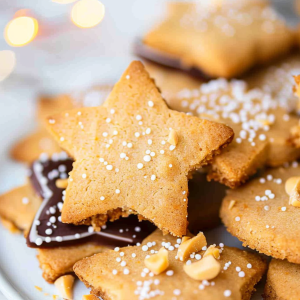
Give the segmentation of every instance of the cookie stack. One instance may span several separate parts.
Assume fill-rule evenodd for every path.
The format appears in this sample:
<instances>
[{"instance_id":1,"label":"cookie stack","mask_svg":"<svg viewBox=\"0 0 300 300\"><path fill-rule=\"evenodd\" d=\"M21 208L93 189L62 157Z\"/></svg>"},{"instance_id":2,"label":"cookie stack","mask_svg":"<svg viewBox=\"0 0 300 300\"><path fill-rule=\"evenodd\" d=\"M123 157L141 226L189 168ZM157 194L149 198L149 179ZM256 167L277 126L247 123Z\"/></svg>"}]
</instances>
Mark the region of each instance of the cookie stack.
<instances>
[{"instance_id":1,"label":"cookie stack","mask_svg":"<svg viewBox=\"0 0 300 300\"><path fill-rule=\"evenodd\" d=\"M86 93L76 97L69 95L40 99L38 107L38 115L41 122L38 131L15 145L11 153L13 158L29 164L28 184L0 196L0 214L3 224L12 231L24 230L27 246L37 249L39 263L46 281L55 284L64 299L73 299L72 291L75 275L91 290L91 295L83 296L83 300L172 299L250 299L256 285L268 269L264 299L299 299L297 282L300 270L300 243L298 237L300 206L299 127L297 113L300 107L298 98L300 78L292 76L300 73L300 56L292 51L298 43L296 32L290 30L266 1L227 1L209 3L171 3L165 20L134 47L139 55L147 59L146 67L139 61L133 61L115 85L95 88L99 93L96 103L87 106ZM218 226L218 210L222 221L230 233L256 252L243 250L209 242L202 230ZM269 258L257 252L273 257L268 267ZM261 68L246 73L255 66Z\"/></svg>"}]
</instances>

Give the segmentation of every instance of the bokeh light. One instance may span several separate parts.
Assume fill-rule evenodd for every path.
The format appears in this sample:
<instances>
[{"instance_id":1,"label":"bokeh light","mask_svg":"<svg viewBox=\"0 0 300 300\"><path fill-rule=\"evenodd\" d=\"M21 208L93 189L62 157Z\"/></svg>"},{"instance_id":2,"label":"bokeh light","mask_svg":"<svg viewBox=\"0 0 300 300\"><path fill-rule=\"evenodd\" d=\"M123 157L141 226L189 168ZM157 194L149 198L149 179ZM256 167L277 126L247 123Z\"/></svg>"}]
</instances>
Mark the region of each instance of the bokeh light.
<instances>
[{"instance_id":1,"label":"bokeh light","mask_svg":"<svg viewBox=\"0 0 300 300\"><path fill-rule=\"evenodd\" d=\"M68 4L76 1L78 0L53 0L51 1L57 3L62 4Z\"/></svg>"},{"instance_id":2,"label":"bokeh light","mask_svg":"<svg viewBox=\"0 0 300 300\"><path fill-rule=\"evenodd\" d=\"M38 31L38 23L36 19L31 17L25 16L21 16L23 17L18 17L14 19L8 23L5 29L5 38L8 44L15 47L19 47L24 46L31 42L36 36Z\"/></svg>"},{"instance_id":3,"label":"bokeh light","mask_svg":"<svg viewBox=\"0 0 300 300\"><path fill-rule=\"evenodd\" d=\"M15 67L16 63L16 57L14 52L10 50L2 50L4 51L0 51L0 81L2 81L8 77L11 74Z\"/></svg>"},{"instance_id":4,"label":"bokeh light","mask_svg":"<svg viewBox=\"0 0 300 300\"><path fill-rule=\"evenodd\" d=\"M97 0L80 0L79 2L75 3L72 9L71 14L71 18L74 24L79 27L82 28L90 28L95 26L100 23L103 19L105 14L105 8L103 4L99 1Z\"/></svg>"}]
</instances>

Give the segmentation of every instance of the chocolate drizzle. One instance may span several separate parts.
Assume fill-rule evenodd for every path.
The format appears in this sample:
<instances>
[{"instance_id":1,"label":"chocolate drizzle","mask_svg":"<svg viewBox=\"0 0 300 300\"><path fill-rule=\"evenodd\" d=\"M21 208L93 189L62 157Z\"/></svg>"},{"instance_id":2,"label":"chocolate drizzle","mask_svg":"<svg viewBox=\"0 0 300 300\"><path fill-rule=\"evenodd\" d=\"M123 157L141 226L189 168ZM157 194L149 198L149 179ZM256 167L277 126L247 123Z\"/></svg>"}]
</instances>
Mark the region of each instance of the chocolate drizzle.
<instances>
[{"instance_id":1,"label":"chocolate drizzle","mask_svg":"<svg viewBox=\"0 0 300 300\"><path fill-rule=\"evenodd\" d=\"M155 226L147 221L139 222L136 216L133 215L127 218L122 218L114 222L109 222L102 228L101 232L95 232L91 226L77 226L70 224L65 224L60 221L62 204L63 206L64 190L56 187L56 180L61 179L68 178L68 174L72 169L73 162L64 152L52 156L52 160L46 157L42 157L31 165L31 170L30 181L37 194L44 200L40 208L35 217L28 235L27 236L27 246L35 248L45 248L74 245L88 242L92 242L109 247L122 247L142 242L142 240L155 230Z\"/></svg>"},{"instance_id":2,"label":"chocolate drizzle","mask_svg":"<svg viewBox=\"0 0 300 300\"><path fill-rule=\"evenodd\" d=\"M183 65L180 59L171 56L161 51L149 46L145 44L139 39L135 42L133 50L136 55L147 60L152 62L163 66L181 71L195 77L197 77L203 80L208 80L212 78L200 69L195 67Z\"/></svg>"}]
</instances>

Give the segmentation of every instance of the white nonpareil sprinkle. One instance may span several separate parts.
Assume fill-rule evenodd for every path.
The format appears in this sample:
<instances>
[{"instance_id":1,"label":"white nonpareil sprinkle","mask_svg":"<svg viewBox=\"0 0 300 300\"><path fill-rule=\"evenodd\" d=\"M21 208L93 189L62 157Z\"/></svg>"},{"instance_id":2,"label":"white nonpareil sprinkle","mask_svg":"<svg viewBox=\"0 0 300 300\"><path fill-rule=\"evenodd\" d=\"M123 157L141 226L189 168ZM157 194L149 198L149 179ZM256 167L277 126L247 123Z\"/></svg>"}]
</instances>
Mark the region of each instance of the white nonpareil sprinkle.
<instances>
[{"instance_id":1,"label":"white nonpareil sprinkle","mask_svg":"<svg viewBox=\"0 0 300 300\"><path fill-rule=\"evenodd\" d=\"M146 129L146 134L150 134L151 133L151 129L149 128Z\"/></svg>"},{"instance_id":2,"label":"white nonpareil sprinkle","mask_svg":"<svg viewBox=\"0 0 300 300\"><path fill-rule=\"evenodd\" d=\"M236 267L236 271L239 272L241 271L241 268L240 267Z\"/></svg>"},{"instance_id":3,"label":"white nonpareil sprinkle","mask_svg":"<svg viewBox=\"0 0 300 300\"><path fill-rule=\"evenodd\" d=\"M167 276L172 276L174 273L174 271L172 270L168 270L166 273Z\"/></svg>"},{"instance_id":4,"label":"white nonpareil sprinkle","mask_svg":"<svg viewBox=\"0 0 300 300\"><path fill-rule=\"evenodd\" d=\"M118 273L117 270L114 269L112 272L113 275L116 275Z\"/></svg>"},{"instance_id":5,"label":"white nonpareil sprinkle","mask_svg":"<svg viewBox=\"0 0 300 300\"><path fill-rule=\"evenodd\" d=\"M148 246L147 245L143 245L142 248L143 251L148 251Z\"/></svg>"},{"instance_id":6,"label":"white nonpareil sprinkle","mask_svg":"<svg viewBox=\"0 0 300 300\"><path fill-rule=\"evenodd\" d=\"M43 245L42 244L43 242L41 238L37 238L35 242L37 246Z\"/></svg>"},{"instance_id":7,"label":"white nonpareil sprinkle","mask_svg":"<svg viewBox=\"0 0 300 300\"><path fill-rule=\"evenodd\" d=\"M145 155L143 159L145 162L150 162L151 160L151 156L149 155Z\"/></svg>"},{"instance_id":8,"label":"white nonpareil sprinkle","mask_svg":"<svg viewBox=\"0 0 300 300\"><path fill-rule=\"evenodd\" d=\"M241 273L240 271L238 275L240 275L238 276L242 278L245 277L245 272L241 271Z\"/></svg>"},{"instance_id":9,"label":"white nonpareil sprinkle","mask_svg":"<svg viewBox=\"0 0 300 300\"><path fill-rule=\"evenodd\" d=\"M52 229L48 228L48 230L47 228L45 232L47 235L51 235L52 233Z\"/></svg>"},{"instance_id":10,"label":"white nonpareil sprinkle","mask_svg":"<svg viewBox=\"0 0 300 300\"><path fill-rule=\"evenodd\" d=\"M225 298L226 297L230 297L231 295L231 291L229 290L225 290L224 293Z\"/></svg>"},{"instance_id":11,"label":"white nonpareil sprinkle","mask_svg":"<svg viewBox=\"0 0 300 300\"><path fill-rule=\"evenodd\" d=\"M119 191L121 190L117 189L115 190L116 194L119 194L121 192Z\"/></svg>"},{"instance_id":12,"label":"white nonpareil sprinkle","mask_svg":"<svg viewBox=\"0 0 300 300\"><path fill-rule=\"evenodd\" d=\"M106 168L108 170L112 170L113 168L113 166L111 165L107 165Z\"/></svg>"},{"instance_id":13,"label":"white nonpareil sprinkle","mask_svg":"<svg viewBox=\"0 0 300 300\"><path fill-rule=\"evenodd\" d=\"M235 219L235 221L238 221L236 222L240 221L240 217L238 215Z\"/></svg>"},{"instance_id":14,"label":"white nonpareil sprinkle","mask_svg":"<svg viewBox=\"0 0 300 300\"><path fill-rule=\"evenodd\" d=\"M153 101L148 101L148 105L149 107L153 107L154 105Z\"/></svg>"},{"instance_id":15,"label":"white nonpareil sprinkle","mask_svg":"<svg viewBox=\"0 0 300 300\"><path fill-rule=\"evenodd\" d=\"M285 212L287 208L285 207L281 207L281 211Z\"/></svg>"},{"instance_id":16,"label":"white nonpareil sprinkle","mask_svg":"<svg viewBox=\"0 0 300 300\"><path fill-rule=\"evenodd\" d=\"M182 292L178 289L175 289L173 292L174 295L179 296L181 293Z\"/></svg>"},{"instance_id":17,"label":"white nonpareil sprinkle","mask_svg":"<svg viewBox=\"0 0 300 300\"><path fill-rule=\"evenodd\" d=\"M151 175L151 179L153 182L156 178L156 175Z\"/></svg>"},{"instance_id":18,"label":"white nonpareil sprinkle","mask_svg":"<svg viewBox=\"0 0 300 300\"><path fill-rule=\"evenodd\" d=\"M251 269L252 268L252 264L248 263L247 266L248 269Z\"/></svg>"},{"instance_id":19,"label":"white nonpareil sprinkle","mask_svg":"<svg viewBox=\"0 0 300 300\"><path fill-rule=\"evenodd\" d=\"M105 200L105 198L106 197L102 196L101 195L100 200L104 201L102 200Z\"/></svg>"},{"instance_id":20,"label":"white nonpareil sprinkle","mask_svg":"<svg viewBox=\"0 0 300 300\"><path fill-rule=\"evenodd\" d=\"M88 176L86 174L82 174L82 178L84 179Z\"/></svg>"},{"instance_id":21,"label":"white nonpareil sprinkle","mask_svg":"<svg viewBox=\"0 0 300 300\"><path fill-rule=\"evenodd\" d=\"M27 204L29 203L29 198L25 197L22 198L22 203L26 205Z\"/></svg>"},{"instance_id":22,"label":"white nonpareil sprinkle","mask_svg":"<svg viewBox=\"0 0 300 300\"><path fill-rule=\"evenodd\" d=\"M124 274L127 275L130 273L129 270L130 269L125 268L123 271Z\"/></svg>"},{"instance_id":23,"label":"white nonpareil sprinkle","mask_svg":"<svg viewBox=\"0 0 300 300\"><path fill-rule=\"evenodd\" d=\"M142 116L141 115L137 115L136 118L136 120L140 121L142 118Z\"/></svg>"},{"instance_id":24,"label":"white nonpareil sprinkle","mask_svg":"<svg viewBox=\"0 0 300 300\"><path fill-rule=\"evenodd\" d=\"M142 163L138 163L137 166L138 169L142 169L143 168L143 164Z\"/></svg>"}]
</instances>

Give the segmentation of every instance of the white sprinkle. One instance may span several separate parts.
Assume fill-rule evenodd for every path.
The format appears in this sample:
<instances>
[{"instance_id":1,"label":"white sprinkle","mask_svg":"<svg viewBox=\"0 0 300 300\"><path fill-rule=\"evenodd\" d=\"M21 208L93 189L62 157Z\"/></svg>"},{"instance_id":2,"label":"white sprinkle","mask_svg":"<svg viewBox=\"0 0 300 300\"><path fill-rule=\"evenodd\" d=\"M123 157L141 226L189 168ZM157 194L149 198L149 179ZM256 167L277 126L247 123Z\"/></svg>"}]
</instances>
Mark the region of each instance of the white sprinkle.
<instances>
[{"instance_id":1,"label":"white sprinkle","mask_svg":"<svg viewBox=\"0 0 300 300\"><path fill-rule=\"evenodd\" d=\"M153 107L154 105L153 101L148 101L148 105L149 107Z\"/></svg>"},{"instance_id":2,"label":"white sprinkle","mask_svg":"<svg viewBox=\"0 0 300 300\"><path fill-rule=\"evenodd\" d=\"M40 246L43 242L41 238L37 238L35 242L37 246Z\"/></svg>"},{"instance_id":3,"label":"white sprinkle","mask_svg":"<svg viewBox=\"0 0 300 300\"><path fill-rule=\"evenodd\" d=\"M168 270L166 273L167 276L172 276L174 273L174 271L172 270Z\"/></svg>"},{"instance_id":4,"label":"white sprinkle","mask_svg":"<svg viewBox=\"0 0 300 300\"><path fill-rule=\"evenodd\" d=\"M136 120L140 121L142 118L142 116L141 115L137 115L136 118Z\"/></svg>"},{"instance_id":5,"label":"white sprinkle","mask_svg":"<svg viewBox=\"0 0 300 300\"><path fill-rule=\"evenodd\" d=\"M22 203L26 205L27 204L29 203L29 199L27 197L23 197L25 198L22 198Z\"/></svg>"},{"instance_id":6,"label":"white sprinkle","mask_svg":"<svg viewBox=\"0 0 300 300\"><path fill-rule=\"evenodd\" d=\"M108 135L108 133L107 132L103 132L102 136L103 134L103 137L107 137Z\"/></svg>"},{"instance_id":7,"label":"white sprinkle","mask_svg":"<svg viewBox=\"0 0 300 300\"><path fill-rule=\"evenodd\" d=\"M135 258L136 256L136 254L134 253L132 253L132 257Z\"/></svg>"},{"instance_id":8,"label":"white sprinkle","mask_svg":"<svg viewBox=\"0 0 300 300\"><path fill-rule=\"evenodd\" d=\"M231 295L231 291L229 290L225 290L224 293L225 298L226 297L230 297Z\"/></svg>"},{"instance_id":9,"label":"white sprinkle","mask_svg":"<svg viewBox=\"0 0 300 300\"><path fill-rule=\"evenodd\" d=\"M243 278L244 276L245 278L245 272L241 271L240 273L239 271L239 277Z\"/></svg>"},{"instance_id":10,"label":"white sprinkle","mask_svg":"<svg viewBox=\"0 0 300 300\"><path fill-rule=\"evenodd\" d=\"M152 140L150 139L148 139L148 144L151 145L152 144Z\"/></svg>"},{"instance_id":11,"label":"white sprinkle","mask_svg":"<svg viewBox=\"0 0 300 300\"><path fill-rule=\"evenodd\" d=\"M62 242L63 240L64 239L60 236L57 236L56 239L57 242Z\"/></svg>"},{"instance_id":12,"label":"white sprinkle","mask_svg":"<svg viewBox=\"0 0 300 300\"><path fill-rule=\"evenodd\" d=\"M125 267L126 266L126 262L124 261L122 261L121 264L122 267Z\"/></svg>"},{"instance_id":13,"label":"white sprinkle","mask_svg":"<svg viewBox=\"0 0 300 300\"><path fill-rule=\"evenodd\" d=\"M115 109L111 109L110 112L112 114L116 113L115 112Z\"/></svg>"},{"instance_id":14,"label":"white sprinkle","mask_svg":"<svg viewBox=\"0 0 300 300\"><path fill-rule=\"evenodd\" d=\"M238 221L236 222L240 221L240 217L238 215L235 219L235 221Z\"/></svg>"},{"instance_id":15,"label":"white sprinkle","mask_svg":"<svg viewBox=\"0 0 300 300\"><path fill-rule=\"evenodd\" d=\"M112 122L111 121L111 118L107 118L106 121L108 123Z\"/></svg>"},{"instance_id":16,"label":"white sprinkle","mask_svg":"<svg viewBox=\"0 0 300 300\"><path fill-rule=\"evenodd\" d=\"M240 267L236 267L236 271L239 272L241 271L241 268Z\"/></svg>"},{"instance_id":17,"label":"white sprinkle","mask_svg":"<svg viewBox=\"0 0 300 300\"><path fill-rule=\"evenodd\" d=\"M116 194L119 194L121 192L119 191L121 190L117 189L115 190Z\"/></svg>"},{"instance_id":18,"label":"white sprinkle","mask_svg":"<svg viewBox=\"0 0 300 300\"><path fill-rule=\"evenodd\" d=\"M178 289L175 289L173 292L174 295L179 296L181 293L182 292Z\"/></svg>"},{"instance_id":19,"label":"white sprinkle","mask_svg":"<svg viewBox=\"0 0 300 300\"><path fill-rule=\"evenodd\" d=\"M171 144L169 148L171 152L172 151L176 148L176 146L172 145Z\"/></svg>"},{"instance_id":20,"label":"white sprinkle","mask_svg":"<svg viewBox=\"0 0 300 300\"><path fill-rule=\"evenodd\" d=\"M119 247L115 247L114 250L115 251L117 252L121 249Z\"/></svg>"},{"instance_id":21,"label":"white sprinkle","mask_svg":"<svg viewBox=\"0 0 300 300\"><path fill-rule=\"evenodd\" d=\"M116 275L118 273L117 270L114 269L112 272L113 275Z\"/></svg>"},{"instance_id":22,"label":"white sprinkle","mask_svg":"<svg viewBox=\"0 0 300 300\"><path fill-rule=\"evenodd\" d=\"M149 246L145 245L143 246L142 247L143 252L144 251L148 251L148 247Z\"/></svg>"},{"instance_id":23,"label":"white sprinkle","mask_svg":"<svg viewBox=\"0 0 300 300\"><path fill-rule=\"evenodd\" d=\"M65 140L64 137L60 137L60 141L64 141Z\"/></svg>"},{"instance_id":24,"label":"white sprinkle","mask_svg":"<svg viewBox=\"0 0 300 300\"><path fill-rule=\"evenodd\" d=\"M140 137L140 133L138 132L136 132L135 135L135 137L138 137L136 138Z\"/></svg>"},{"instance_id":25,"label":"white sprinkle","mask_svg":"<svg viewBox=\"0 0 300 300\"><path fill-rule=\"evenodd\" d=\"M82 174L82 178L84 179L88 176L86 174Z\"/></svg>"},{"instance_id":26,"label":"white sprinkle","mask_svg":"<svg viewBox=\"0 0 300 300\"><path fill-rule=\"evenodd\" d=\"M45 232L47 235L51 235L52 233L52 229L48 228L48 230L47 228Z\"/></svg>"},{"instance_id":27,"label":"white sprinkle","mask_svg":"<svg viewBox=\"0 0 300 300\"><path fill-rule=\"evenodd\" d=\"M264 206L264 208L267 212L268 211L270 210L269 206Z\"/></svg>"},{"instance_id":28,"label":"white sprinkle","mask_svg":"<svg viewBox=\"0 0 300 300\"><path fill-rule=\"evenodd\" d=\"M151 179L153 182L156 178L156 175L151 175Z\"/></svg>"},{"instance_id":29,"label":"white sprinkle","mask_svg":"<svg viewBox=\"0 0 300 300\"><path fill-rule=\"evenodd\" d=\"M55 223L56 222L56 218L57 217L54 216L50 217L49 221L52 223Z\"/></svg>"},{"instance_id":30,"label":"white sprinkle","mask_svg":"<svg viewBox=\"0 0 300 300\"><path fill-rule=\"evenodd\" d=\"M171 164L169 164L169 166L171 169L173 165Z\"/></svg>"},{"instance_id":31,"label":"white sprinkle","mask_svg":"<svg viewBox=\"0 0 300 300\"><path fill-rule=\"evenodd\" d=\"M100 198L101 201L105 200L105 198L106 197L102 196Z\"/></svg>"},{"instance_id":32,"label":"white sprinkle","mask_svg":"<svg viewBox=\"0 0 300 300\"><path fill-rule=\"evenodd\" d=\"M138 169L142 169L143 168L143 164L142 163L138 163L137 166Z\"/></svg>"},{"instance_id":33,"label":"white sprinkle","mask_svg":"<svg viewBox=\"0 0 300 300\"><path fill-rule=\"evenodd\" d=\"M151 133L151 129L149 128L146 129L146 134L150 134Z\"/></svg>"},{"instance_id":34,"label":"white sprinkle","mask_svg":"<svg viewBox=\"0 0 300 300\"><path fill-rule=\"evenodd\" d=\"M113 132L113 135L117 135L118 133L117 129L116 131L115 129Z\"/></svg>"},{"instance_id":35,"label":"white sprinkle","mask_svg":"<svg viewBox=\"0 0 300 300\"><path fill-rule=\"evenodd\" d=\"M132 143L128 143L127 146L128 148L132 148L133 144L132 146Z\"/></svg>"},{"instance_id":36,"label":"white sprinkle","mask_svg":"<svg viewBox=\"0 0 300 300\"><path fill-rule=\"evenodd\" d=\"M94 231L94 228L91 226L88 227L88 232L91 233L95 232Z\"/></svg>"},{"instance_id":37,"label":"white sprinkle","mask_svg":"<svg viewBox=\"0 0 300 300\"><path fill-rule=\"evenodd\" d=\"M196 260L200 260L202 256L200 254L196 254L195 257Z\"/></svg>"},{"instance_id":38,"label":"white sprinkle","mask_svg":"<svg viewBox=\"0 0 300 300\"><path fill-rule=\"evenodd\" d=\"M266 140L266 135L262 134L259 135L259 140L263 141Z\"/></svg>"},{"instance_id":39,"label":"white sprinkle","mask_svg":"<svg viewBox=\"0 0 300 300\"><path fill-rule=\"evenodd\" d=\"M145 155L143 159L145 162L150 162L151 160L151 156L149 155Z\"/></svg>"},{"instance_id":40,"label":"white sprinkle","mask_svg":"<svg viewBox=\"0 0 300 300\"><path fill-rule=\"evenodd\" d=\"M134 230L137 232L140 232L141 230L141 228L137 226L137 228L136 226Z\"/></svg>"},{"instance_id":41,"label":"white sprinkle","mask_svg":"<svg viewBox=\"0 0 300 300\"><path fill-rule=\"evenodd\" d=\"M123 272L126 276L127 275L129 274L129 271L126 267Z\"/></svg>"},{"instance_id":42,"label":"white sprinkle","mask_svg":"<svg viewBox=\"0 0 300 300\"><path fill-rule=\"evenodd\" d=\"M160 150L160 153L163 154L164 154L164 150Z\"/></svg>"},{"instance_id":43,"label":"white sprinkle","mask_svg":"<svg viewBox=\"0 0 300 300\"><path fill-rule=\"evenodd\" d=\"M252 268L252 264L248 263L247 266L248 269L251 269Z\"/></svg>"},{"instance_id":44,"label":"white sprinkle","mask_svg":"<svg viewBox=\"0 0 300 300\"><path fill-rule=\"evenodd\" d=\"M106 168L108 170L112 170L113 168L113 166L111 165L107 165Z\"/></svg>"},{"instance_id":45,"label":"white sprinkle","mask_svg":"<svg viewBox=\"0 0 300 300\"><path fill-rule=\"evenodd\" d=\"M285 207L281 207L281 211L285 212L287 208Z\"/></svg>"}]
</instances>

